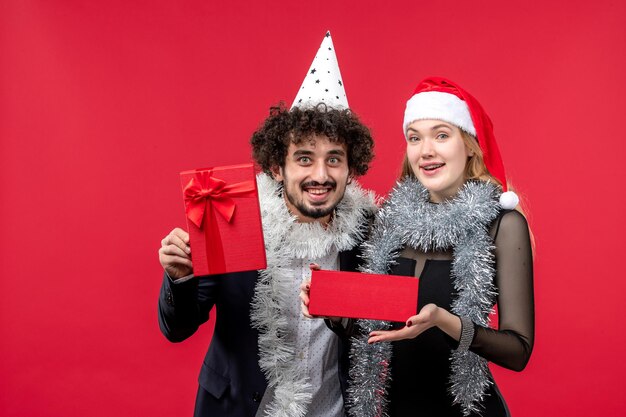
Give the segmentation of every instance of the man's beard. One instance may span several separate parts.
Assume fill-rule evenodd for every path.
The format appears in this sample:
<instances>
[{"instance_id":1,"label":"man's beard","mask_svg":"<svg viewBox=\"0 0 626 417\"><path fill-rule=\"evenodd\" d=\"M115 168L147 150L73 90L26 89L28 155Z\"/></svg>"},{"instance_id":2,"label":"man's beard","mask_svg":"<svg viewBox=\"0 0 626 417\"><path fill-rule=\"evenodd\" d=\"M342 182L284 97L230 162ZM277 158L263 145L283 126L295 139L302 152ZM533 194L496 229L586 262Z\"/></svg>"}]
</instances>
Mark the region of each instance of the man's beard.
<instances>
[{"instance_id":1,"label":"man's beard","mask_svg":"<svg viewBox=\"0 0 626 417\"><path fill-rule=\"evenodd\" d=\"M286 189L286 186L283 190L288 200L303 216L315 219L317 219L325 217L332 213L343 197L343 194L338 198L335 204L329 207L323 207L307 206L304 200L305 193L304 188L311 186L327 186L331 188L331 191L336 191L337 184L333 181L327 181L322 184L315 181L310 181L298 185L302 193L302 201L297 201L295 196ZM287 182L287 178L285 176L285 183Z\"/></svg>"}]
</instances>

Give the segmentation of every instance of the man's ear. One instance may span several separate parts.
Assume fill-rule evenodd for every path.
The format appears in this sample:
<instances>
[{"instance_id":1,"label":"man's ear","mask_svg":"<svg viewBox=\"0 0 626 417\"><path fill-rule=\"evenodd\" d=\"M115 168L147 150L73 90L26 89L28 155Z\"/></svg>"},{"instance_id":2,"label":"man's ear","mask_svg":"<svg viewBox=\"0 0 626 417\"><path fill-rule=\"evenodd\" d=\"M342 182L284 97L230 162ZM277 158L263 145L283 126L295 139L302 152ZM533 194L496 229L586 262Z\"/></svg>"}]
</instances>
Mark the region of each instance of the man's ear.
<instances>
[{"instance_id":1,"label":"man's ear","mask_svg":"<svg viewBox=\"0 0 626 417\"><path fill-rule=\"evenodd\" d=\"M354 171L351 169L350 169L347 180L347 184L351 184L355 176Z\"/></svg>"},{"instance_id":2,"label":"man's ear","mask_svg":"<svg viewBox=\"0 0 626 417\"><path fill-rule=\"evenodd\" d=\"M279 165L275 165L271 167L270 170L274 179L279 182L282 182L284 179L282 167L278 166Z\"/></svg>"}]
</instances>

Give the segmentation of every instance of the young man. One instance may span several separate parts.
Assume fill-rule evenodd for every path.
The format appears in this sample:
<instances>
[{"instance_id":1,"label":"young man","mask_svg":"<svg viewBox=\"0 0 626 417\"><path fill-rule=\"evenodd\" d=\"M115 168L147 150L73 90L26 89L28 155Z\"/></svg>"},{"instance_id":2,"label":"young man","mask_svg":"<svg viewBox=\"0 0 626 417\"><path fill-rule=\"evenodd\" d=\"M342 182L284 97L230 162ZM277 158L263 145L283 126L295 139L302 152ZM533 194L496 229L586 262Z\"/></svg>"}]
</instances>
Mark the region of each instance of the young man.
<instances>
[{"instance_id":1,"label":"young man","mask_svg":"<svg viewBox=\"0 0 626 417\"><path fill-rule=\"evenodd\" d=\"M321 320L308 320L300 312L299 288L302 281L310 277L310 263L319 264L322 269L354 271L358 265L357 254L359 244L364 240L375 206L373 197L355 184L353 178L365 174L373 155L373 141L369 131L348 108L330 34L326 35L291 110L282 107L272 108L269 117L251 139L254 159L264 172L257 177L267 259L267 270L198 277L193 277L188 233L177 228L163 239L159 255L165 273L159 301L159 321L162 332L170 341L181 341L192 335L200 325L208 320L210 309L216 307L216 324L210 347L201 369L195 416L282 416L339 417L345 415L342 391L345 387L347 355L338 338Z\"/></svg>"}]
</instances>

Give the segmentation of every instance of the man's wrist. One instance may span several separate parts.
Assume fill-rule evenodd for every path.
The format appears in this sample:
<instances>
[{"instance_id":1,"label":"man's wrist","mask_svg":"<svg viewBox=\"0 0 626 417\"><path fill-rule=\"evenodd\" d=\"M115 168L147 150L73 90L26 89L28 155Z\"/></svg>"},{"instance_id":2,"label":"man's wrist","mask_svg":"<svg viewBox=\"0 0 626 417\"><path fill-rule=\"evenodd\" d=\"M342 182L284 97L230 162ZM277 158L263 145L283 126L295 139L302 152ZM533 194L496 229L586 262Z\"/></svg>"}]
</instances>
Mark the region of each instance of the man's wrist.
<instances>
[{"instance_id":1,"label":"man's wrist","mask_svg":"<svg viewBox=\"0 0 626 417\"><path fill-rule=\"evenodd\" d=\"M172 284L179 284L187 281L193 278L194 277L193 273L189 274L179 278L175 278L170 275L166 270L165 273L169 280Z\"/></svg>"}]
</instances>

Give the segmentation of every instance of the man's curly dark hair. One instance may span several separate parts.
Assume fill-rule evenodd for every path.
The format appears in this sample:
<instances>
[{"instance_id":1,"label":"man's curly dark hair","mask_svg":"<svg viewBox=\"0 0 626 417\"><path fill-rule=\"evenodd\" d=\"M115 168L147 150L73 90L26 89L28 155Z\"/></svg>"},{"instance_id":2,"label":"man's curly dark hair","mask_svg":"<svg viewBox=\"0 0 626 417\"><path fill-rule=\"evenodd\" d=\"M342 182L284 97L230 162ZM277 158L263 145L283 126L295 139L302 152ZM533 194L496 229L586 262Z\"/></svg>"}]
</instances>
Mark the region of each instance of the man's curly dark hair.
<instances>
[{"instance_id":1,"label":"man's curly dark hair","mask_svg":"<svg viewBox=\"0 0 626 417\"><path fill-rule=\"evenodd\" d=\"M361 123L357 116L349 110L340 110L331 108L322 103L313 108L301 109L297 107L289 110L282 103L270 108L270 114L259 129L252 135L251 141L253 157L264 172L271 174L270 169L275 166L284 167L288 149L290 143L298 144L309 139L314 135L326 135L332 143L346 143L348 155L348 165L352 175L360 176L365 174L374 155L373 151L374 143L369 129Z\"/></svg>"}]
</instances>

